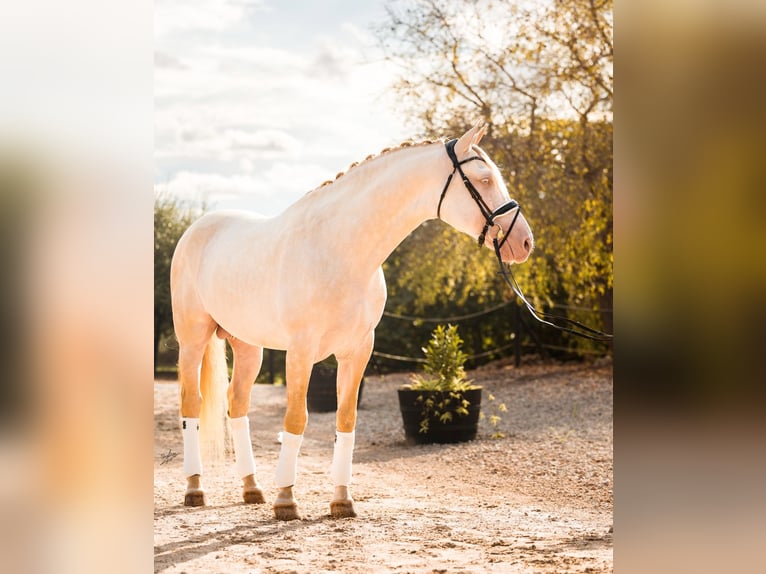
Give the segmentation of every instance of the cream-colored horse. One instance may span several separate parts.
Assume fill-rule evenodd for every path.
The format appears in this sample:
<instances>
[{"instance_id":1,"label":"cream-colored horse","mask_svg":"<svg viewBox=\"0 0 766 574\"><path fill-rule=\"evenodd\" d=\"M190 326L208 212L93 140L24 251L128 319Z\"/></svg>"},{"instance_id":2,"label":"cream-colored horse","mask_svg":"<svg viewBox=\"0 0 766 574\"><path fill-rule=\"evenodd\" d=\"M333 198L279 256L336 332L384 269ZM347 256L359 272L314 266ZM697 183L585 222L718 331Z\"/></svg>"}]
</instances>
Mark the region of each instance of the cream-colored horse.
<instances>
[{"instance_id":1,"label":"cream-colored horse","mask_svg":"<svg viewBox=\"0 0 766 574\"><path fill-rule=\"evenodd\" d=\"M307 420L306 393L312 366L332 354L338 359L336 432L331 475L336 489L330 507L334 517L356 516L349 490L359 384L373 348L374 330L382 315L387 296L381 264L404 238L421 223L438 215L450 225L490 246L493 238L506 236L500 249L505 263L525 262L534 244L529 226L509 197L499 170L477 145L487 129L476 125L447 148L442 141L403 146L366 159L332 182L308 193L279 216L268 218L244 212L213 212L197 220L180 239L172 263L171 284L174 325L179 344L179 372L185 474L187 478L186 505L204 505L199 430L212 436L212 442L222 448L226 406L230 418L237 471L242 479L245 502L265 502L255 475L248 418L251 388L261 366L263 348L286 350L287 406L275 484L279 489L273 509L278 520L299 518L293 492L299 450ZM230 385L225 368L223 338L228 339L233 350L234 365ZM499 211L495 220L487 217L487 209ZM458 170L462 177L447 178Z\"/></svg>"}]
</instances>

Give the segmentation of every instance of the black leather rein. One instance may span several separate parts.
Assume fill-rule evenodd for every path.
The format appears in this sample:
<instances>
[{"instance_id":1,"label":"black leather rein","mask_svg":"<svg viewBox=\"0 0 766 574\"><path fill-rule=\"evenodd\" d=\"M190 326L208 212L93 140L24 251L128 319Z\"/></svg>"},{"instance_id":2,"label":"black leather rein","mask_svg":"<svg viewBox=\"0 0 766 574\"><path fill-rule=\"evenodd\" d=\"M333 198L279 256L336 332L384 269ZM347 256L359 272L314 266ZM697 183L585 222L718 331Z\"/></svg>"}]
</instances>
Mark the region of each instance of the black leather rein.
<instances>
[{"instance_id":1,"label":"black leather rein","mask_svg":"<svg viewBox=\"0 0 766 574\"><path fill-rule=\"evenodd\" d=\"M525 297L512 274L510 267L506 268L502 260L501 251L502 246L506 242L521 211L519 204L514 200L510 200L494 210L489 207L462 169L462 164L476 160L486 162L483 158L477 155L469 157L461 161L457 157L454 149L458 140L454 139L446 142L446 151L453 165L453 169L449 176L441 193L437 209L437 217L441 219L440 213L443 201L455 172L459 173L467 190L479 208L485 220L485 224L478 238L478 247L483 247L488 229L497 225L499 229L492 241L493 246L501 274L506 282L525 305L535 319L540 322L565 332L596 341L609 341L613 340L613 335L596 330L566 317L538 311ZM503 232L502 226L494 220L516 208L518 208L508 228L507 232ZM564 326L556 324L553 320L561 322Z\"/></svg>"}]
</instances>

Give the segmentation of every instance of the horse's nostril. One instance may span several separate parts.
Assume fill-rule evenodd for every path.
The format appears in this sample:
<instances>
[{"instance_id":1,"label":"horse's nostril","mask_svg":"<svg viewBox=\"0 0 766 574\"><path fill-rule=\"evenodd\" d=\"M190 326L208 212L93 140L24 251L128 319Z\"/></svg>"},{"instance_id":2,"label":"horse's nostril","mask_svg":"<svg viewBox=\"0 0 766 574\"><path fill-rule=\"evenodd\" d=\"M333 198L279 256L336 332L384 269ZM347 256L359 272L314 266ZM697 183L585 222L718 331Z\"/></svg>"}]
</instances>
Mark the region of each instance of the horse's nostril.
<instances>
[{"instance_id":1,"label":"horse's nostril","mask_svg":"<svg viewBox=\"0 0 766 574\"><path fill-rule=\"evenodd\" d=\"M528 254L531 250L531 245L529 239L525 239L523 245L524 249Z\"/></svg>"}]
</instances>

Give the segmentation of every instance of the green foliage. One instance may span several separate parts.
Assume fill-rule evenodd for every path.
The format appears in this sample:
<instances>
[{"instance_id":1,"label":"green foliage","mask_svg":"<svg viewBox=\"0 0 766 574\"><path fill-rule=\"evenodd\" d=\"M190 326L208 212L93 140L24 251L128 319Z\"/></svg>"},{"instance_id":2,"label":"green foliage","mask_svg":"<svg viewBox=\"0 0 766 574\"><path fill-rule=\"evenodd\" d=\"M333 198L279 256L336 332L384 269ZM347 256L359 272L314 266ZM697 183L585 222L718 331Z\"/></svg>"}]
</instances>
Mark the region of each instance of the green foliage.
<instances>
[{"instance_id":1,"label":"green foliage","mask_svg":"<svg viewBox=\"0 0 766 574\"><path fill-rule=\"evenodd\" d=\"M464 366L467 356L461 349L462 341L457 331L457 326L450 325L446 328L442 325L438 325L433 332L430 340L426 347L422 348L426 360L424 368L426 375L414 374L409 388L417 390L460 391L476 387L466 380Z\"/></svg>"},{"instance_id":2,"label":"green foliage","mask_svg":"<svg viewBox=\"0 0 766 574\"><path fill-rule=\"evenodd\" d=\"M416 374L412 376L410 384L404 387L415 390L436 391L435 393L424 393L419 395L417 400L423 403L419 433L429 433L431 419L436 418L443 424L449 423L454 417L467 415L470 403L463 394L466 390L478 388L466 379L464 366L467 356L461 349L462 341L455 326L450 325L446 328L442 325L437 325L427 346L422 349L426 359L424 369L425 375Z\"/></svg>"},{"instance_id":3,"label":"green foliage","mask_svg":"<svg viewBox=\"0 0 766 574\"><path fill-rule=\"evenodd\" d=\"M436 418L443 424L447 424L454 419L454 415L461 416L465 416L469 413L468 408L471 404L464 396L460 390L450 392L434 394L422 394L418 396L418 401L423 402L419 432L426 435L430 430L430 422L432 418ZM466 388L471 387L468 384Z\"/></svg>"},{"instance_id":4,"label":"green foliage","mask_svg":"<svg viewBox=\"0 0 766 574\"><path fill-rule=\"evenodd\" d=\"M509 303L514 296L497 274L497 264L489 250L477 248L475 241L438 220L426 222L414 231L389 257L383 265L388 290L387 311L398 314L432 318L462 316ZM509 327L509 306L494 313L460 321L460 332L468 355L483 353L511 343L512 331ZM434 322L406 321L384 317L376 332L376 348L411 357L419 356L423 340L429 338ZM402 364L377 359L383 368L401 369ZM480 362L469 359L467 365L474 368ZM503 355L488 355L481 360L496 359Z\"/></svg>"},{"instance_id":5,"label":"green foliage","mask_svg":"<svg viewBox=\"0 0 766 574\"><path fill-rule=\"evenodd\" d=\"M469 390L480 388L467 379L464 366L467 358L461 347L463 342L458 332L457 325L438 325L434 330L427 346L422 348L426 361L424 367L425 374L416 374L412 376L411 381L405 388L423 391L417 399L422 405L419 433L429 433L431 421L435 419L446 425L456 418L468 415L470 403L464 393ZM489 416L490 423L494 429L493 438L505 436L496 429L501 417L494 413ZM497 409L503 413L507 410L504 404L500 404ZM488 402L494 405L495 397L489 393Z\"/></svg>"},{"instance_id":6,"label":"green foliage","mask_svg":"<svg viewBox=\"0 0 766 574\"><path fill-rule=\"evenodd\" d=\"M505 434L499 430L499 424L502 420L500 413L508 412L505 403L496 403L496 398L492 393L488 393L488 400L486 404L490 406L486 410L491 411L488 416L483 412L480 413L480 419L482 420L487 419L492 429L492 433L491 437L494 439L504 438Z\"/></svg>"},{"instance_id":7,"label":"green foliage","mask_svg":"<svg viewBox=\"0 0 766 574\"><path fill-rule=\"evenodd\" d=\"M183 207L179 201L167 195L160 193L155 195L154 208L154 334L155 368L157 367L157 360L160 340L164 337L171 336L173 331L170 289L170 268L173 254L177 243L183 233L199 215L197 211L187 207Z\"/></svg>"},{"instance_id":8,"label":"green foliage","mask_svg":"<svg viewBox=\"0 0 766 574\"><path fill-rule=\"evenodd\" d=\"M396 302L397 296L411 290L415 296L405 307L415 313L422 314L427 307L437 305L450 305L455 308L461 308L471 299L480 304L495 303L498 284L495 280L496 263L489 251L479 250L474 240L438 220L426 222L414 231L395 251L384 264L384 270L391 279L389 283L389 295Z\"/></svg>"},{"instance_id":9,"label":"green foliage","mask_svg":"<svg viewBox=\"0 0 766 574\"><path fill-rule=\"evenodd\" d=\"M454 137L480 117L491 125L481 145L505 175L511 197L519 201L535 235L536 248L528 262L513 271L531 301L542 310L567 305L569 317L610 331L613 282L612 155L612 2L593 3L580 0L566 0L541 4L514 0L502 3L477 3L472 0L388 1L388 20L378 28L378 36L386 54L404 70L395 86L404 114L422 126L423 135ZM384 268L389 278L391 302L399 313L417 314L438 307L444 315L459 314L462 306L486 307L512 295L498 281L490 252L478 254L474 244L436 222L420 228L391 257ZM540 336L544 341L585 351L606 351L606 346L550 331Z\"/></svg>"}]
</instances>

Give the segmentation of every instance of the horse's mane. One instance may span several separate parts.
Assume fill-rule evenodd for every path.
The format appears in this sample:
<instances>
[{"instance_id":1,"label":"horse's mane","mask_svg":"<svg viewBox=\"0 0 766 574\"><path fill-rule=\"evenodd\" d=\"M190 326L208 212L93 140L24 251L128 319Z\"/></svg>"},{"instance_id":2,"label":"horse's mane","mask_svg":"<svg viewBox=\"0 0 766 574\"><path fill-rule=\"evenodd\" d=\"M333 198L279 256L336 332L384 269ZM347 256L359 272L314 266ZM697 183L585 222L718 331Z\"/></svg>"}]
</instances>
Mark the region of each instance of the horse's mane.
<instances>
[{"instance_id":1,"label":"horse's mane","mask_svg":"<svg viewBox=\"0 0 766 574\"><path fill-rule=\"evenodd\" d=\"M367 164L369 162L392 152L400 150L405 148L422 146L440 142L443 140L423 140L418 142L408 141L403 142L397 146L384 148L377 154L370 154L365 159L360 162L354 162L344 171L338 172L333 180L327 180L313 190L309 191L309 192L317 190L333 183L356 167Z\"/></svg>"}]
</instances>

